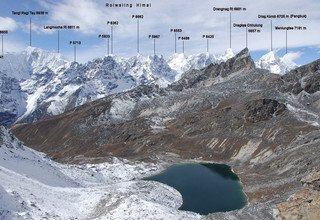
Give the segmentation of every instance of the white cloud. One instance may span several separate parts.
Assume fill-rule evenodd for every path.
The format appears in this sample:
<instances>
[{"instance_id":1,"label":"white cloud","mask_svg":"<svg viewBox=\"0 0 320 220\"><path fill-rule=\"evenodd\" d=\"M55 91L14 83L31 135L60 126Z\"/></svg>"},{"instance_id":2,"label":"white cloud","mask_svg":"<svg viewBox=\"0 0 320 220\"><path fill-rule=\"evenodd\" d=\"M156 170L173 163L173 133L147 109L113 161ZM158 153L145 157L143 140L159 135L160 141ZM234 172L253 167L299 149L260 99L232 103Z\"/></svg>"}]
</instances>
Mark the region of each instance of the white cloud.
<instances>
[{"instance_id":1,"label":"white cloud","mask_svg":"<svg viewBox=\"0 0 320 220\"><path fill-rule=\"evenodd\" d=\"M13 31L17 29L18 25L15 20L11 19L13 18L5 17L0 17L0 29L3 30Z\"/></svg>"},{"instance_id":2,"label":"white cloud","mask_svg":"<svg viewBox=\"0 0 320 220\"><path fill-rule=\"evenodd\" d=\"M35 32L39 34L42 33L47 33L43 28L43 26L36 24L38 23L32 22L31 23L31 28L32 32ZM26 22L28 23L19 23L19 27L26 33L29 33L30 31L30 22Z\"/></svg>"},{"instance_id":3,"label":"white cloud","mask_svg":"<svg viewBox=\"0 0 320 220\"><path fill-rule=\"evenodd\" d=\"M80 32L87 33L85 34L90 34L94 33L98 30L103 28L102 24L106 22L106 16L103 10L103 3L101 0L102 6L98 4L96 0L64 0L58 3L51 3L41 4L50 10L50 22L59 25L80 25Z\"/></svg>"},{"instance_id":4,"label":"white cloud","mask_svg":"<svg viewBox=\"0 0 320 220\"><path fill-rule=\"evenodd\" d=\"M77 52L76 56L77 62L82 63L84 63L90 60L97 59L95 58L100 58L104 57L107 53L107 45L106 43L102 43L98 45L84 46L83 45L77 46ZM72 50L65 54L68 59L69 60L73 61L74 59L74 51Z\"/></svg>"},{"instance_id":5,"label":"white cloud","mask_svg":"<svg viewBox=\"0 0 320 220\"><path fill-rule=\"evenodd\" d=\"M285 54L282 59L293 62L301 57L303 54L302 52L288 52L290 53Z\"/></svg>"},{"instance_id":6,"label":"white cloud","mask_svg":"<svg viewBox=\"0 0 320 220\"><path fill-rule=\"evenodd\" d=\"M17 41L12 41L14 40L8 39L5 35L4 37L4 53L11 52L9 53L14 52L20 52L25 49L26 45L24 45Z\"/></svg>"},{"instance_id":7,"label":"white cloud","mask_svg":"<svg viewBox=\"0 0 320 220\"><path fill-rule=\"evenodd\" d=\"M280 58L286 65L287 66L293 68L297 67L297 65L295 61L296 60L300 58L303 54L302 52L290 52L286 54L281 58Z\"/></svg>"},{"instance_id":8,"label":"white cloud","mask_svg":"<svg viewBox=\"0 0 320 220\"><path fill-rule=\"evenodd\" d=\"M191 36L191 40L185 44L185 50L187 54L206 52L206 41L200 37L204 34L214 34L215 38L210 41L210 53L223 53L229 46L229 13L213 12L212 8L215 6L219 7L238 6L247 8L247 12L232 13L233 23L262 23L264 26L260 34L248 34L250 50L268 50L270 46L270 19L258 19L258 14L308 14L308 19L274 19L274 25L298 25L307 26L307 31L288 31L288 47L293 48L319 45L319 28L320 18L319 14L320 8L319 0L308 0L308 4L300 0L285 0L273 2L266 0L253 1L249 0L207 0L197 1L175 0L147 0L152 3L152 7L147 9L131 8L106 8L105 3L123 3L116 0L59 0L55 1L43 0L38 3L49 12L47 19L35 20L33 30L38 33L54 33L54 31L43 31L43 25L80 25L81 29L69 34L76 39L82 39L84 44L88 45L88 49L98 52L94 45L99 44L97 37L100 34L109 33L111 28L106 25L107 20L118 20L120 25L114 28L114 47L116 55L130 56L136 54L136 21L131 18L131 14L144 14L144 18L140 23L140 50L143 55L151 54L153 49L152 42L148 38L148 34L160 34L161 38L157 42L157 52L169 57L174 51L174 35L169 32L170 28L183 28L183 35ZM245 29L232 28L232 49L236 52L245 47ZM285 31L273 31L274 40L273 45L275 49L285 47ZM145 2L141 0L130 0L128 3ZM182 43L178 41L178 52L181 52Z\"/></svg>"}]
</instances>

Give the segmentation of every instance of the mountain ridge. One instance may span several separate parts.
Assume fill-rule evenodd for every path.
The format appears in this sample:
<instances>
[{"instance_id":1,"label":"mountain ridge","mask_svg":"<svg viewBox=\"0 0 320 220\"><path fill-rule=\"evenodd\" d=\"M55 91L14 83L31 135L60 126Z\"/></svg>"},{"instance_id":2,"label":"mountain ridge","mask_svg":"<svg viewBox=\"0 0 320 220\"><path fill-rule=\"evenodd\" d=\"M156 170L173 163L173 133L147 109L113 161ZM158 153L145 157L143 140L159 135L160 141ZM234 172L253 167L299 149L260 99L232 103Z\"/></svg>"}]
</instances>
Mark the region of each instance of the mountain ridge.
<instances>
[{"instance_id":1,"label":"mountain ridge","mask_svg":"<svg viewBox=\"0 0 320 220\"><path fill-rule=\"evenodd\" d=\"M60 114L68 110L83 104L106 96L112 94L128 90L140 85L144 85L155 84L161 87L166 87L171 84L177 82L185 72L189 72L193 69L197 71L213 63L219 64L226 61L235 55L229 48L224 55L217 56L207 53L187 56L183 54L175 54L167 61L161 56L145 56L139 55L129 58L124 58L113 55L95 59L84 64L69 62L59 54L48 52L38 48L29 47L20 54L8 54L5 59L0 61L0 71L7 77L1 81L8 81L8 77L18 85L1 91L2 99L2 106L0 110L5 118L1 124L9 125L15 122L23 122L30 123L46 117ZM4 97L8 92L14 95L9 99Z\"/></svg>"}]
</instances>

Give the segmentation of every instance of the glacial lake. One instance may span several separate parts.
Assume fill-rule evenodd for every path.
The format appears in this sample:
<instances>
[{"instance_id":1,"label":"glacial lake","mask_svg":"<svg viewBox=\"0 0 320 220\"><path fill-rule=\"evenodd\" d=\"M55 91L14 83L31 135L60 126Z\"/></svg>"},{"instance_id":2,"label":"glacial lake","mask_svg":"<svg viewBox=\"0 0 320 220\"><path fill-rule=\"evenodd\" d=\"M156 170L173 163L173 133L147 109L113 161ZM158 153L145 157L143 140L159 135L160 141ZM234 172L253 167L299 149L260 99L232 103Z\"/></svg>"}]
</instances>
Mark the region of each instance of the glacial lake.
<instances>
[{"instance_id":1,"label":"glacial lake","mask_svg":"<svg viewBox=\"0 0 320 220\"><path fill-rule=\"evenodd\" d=\"M179 164L170 166L160 174L144 178L144 180L149 180L161 182L174 188L179 191L183 198L183 205L178 209L182 210L195 212L204 215L216 212L224 212L239 209L246 205L246 197L242 189L238 176L233 172L229 166L221 164L191 163L189 164Z\"/></svg>"}]
</instances>

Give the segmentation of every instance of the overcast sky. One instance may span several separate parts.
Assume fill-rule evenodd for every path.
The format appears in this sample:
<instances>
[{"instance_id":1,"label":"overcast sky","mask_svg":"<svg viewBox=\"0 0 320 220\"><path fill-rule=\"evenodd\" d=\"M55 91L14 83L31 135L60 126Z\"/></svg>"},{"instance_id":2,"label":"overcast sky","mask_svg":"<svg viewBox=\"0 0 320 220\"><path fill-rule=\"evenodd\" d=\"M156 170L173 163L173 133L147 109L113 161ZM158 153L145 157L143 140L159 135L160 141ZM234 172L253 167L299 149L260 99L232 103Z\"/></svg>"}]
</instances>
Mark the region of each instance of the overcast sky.
<instances>
[{"instance_id":1,"label":"overcast sky","mask_svg":"<svg viewBox=\"0 0 320 220\"><path fill-rule=\"evenodd\" d=\"M319 57L320 43L320 31L319 27L320 21L320 0L314 0L231 0L203 0L199 1L183 0L142 0L138 1L126 0L116 1L109 0L0 0L0 30L9 30L9 34L4 36L4 52L20 51L29 45L29 23L30 15L13 15L12 11L48 11L49 15L38 15L32 16L32 46L43 48L50 51L57 51L57 31L48 31L43 29L44 25L80 25L80 30L60 30L60 52L72 60L73 54L73 47L68 42L81 40L82 44L77 49L78 60L82 62L106 55L107 51L107 40L98 38L98 34L110 34L110 28L107 24L108 20L119 20L119 25L114 28L114 54L129 57L137 54L137 25L136 20L132 19L132 15L141 14L145 16L140 21L140 54L145 55L153 54L153 41L147 37L151 34L161 35L160 39L156 39L156 52L167 57L174 53L174 34L170 32L170 28L179 28L184 31L177 36L190 36L190 41L185 41L185 51L186 55L206 52L206 40L201 37L205 34L214 34L215 38L210 40L210 53L223 53L229 46L229 12L213 11L213 7L239 7L246 8L246 12L232 12L232 23L252 23L264 24L261 33L248 33L248 46L254 58L258 57L270 50L270 19L258 18L258 15L283 14L307 15L307 18L279 19L273 19L274 26L304 26L308 30L300 31L288 31L288 49L292 59L301 64L309 62ZM232 48L236 53L245 47L245 28L232 27ZM283 55L286 41L285 31L273 30L273 48L278 51L279 55ZM107 8L105 3L133 3L133 8ZM136 8L134 3L151 3L151 8ZM178 41L178 52L182 52L182 41Z\"/></svg>"}]
</instances>

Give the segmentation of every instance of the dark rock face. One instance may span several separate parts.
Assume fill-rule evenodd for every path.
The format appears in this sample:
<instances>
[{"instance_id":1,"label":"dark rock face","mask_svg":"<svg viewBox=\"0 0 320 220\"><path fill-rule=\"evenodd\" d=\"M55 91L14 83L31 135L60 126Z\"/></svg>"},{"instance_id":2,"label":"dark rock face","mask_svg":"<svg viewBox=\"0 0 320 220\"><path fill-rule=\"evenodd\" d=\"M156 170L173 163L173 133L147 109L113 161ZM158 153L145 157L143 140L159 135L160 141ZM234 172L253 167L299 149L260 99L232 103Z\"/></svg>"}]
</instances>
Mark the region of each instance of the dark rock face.
<instances>
[{"instance_id":1,"label":"dark rock face","mask_svg":"<svg viewBox=\"0 0 320 220\"><path fill-rule=\"evenodd\" d=\"M17 118L17 115L15 114L13 114L9 112L0 112L0 125L6 126L11 124L14 123Z\"/></svg>"},{"instance_id":2,"label":"dark rock face","mask_svg":"<svg viewBox=\"0 0 320 220\"><path fill-rule=\"evenodd\" d=\"M255 100L250 102L246 104L246 108L247 112L245 116L246 121L253 123L259 122L261 121L265 121L273 117L273 116L277 116L281 114L285 111L286 107L284 104L277 102L279 101L268 99L264 99L260 100Z\"/></svg>"},{"instance_id":3,"label":"dark rock face","mask_svg":"<svg viewBox=\"0 0 320 220\"><path fill-rule=\"evenodd\" d=\"M320 60L316 60L318 61L315 61L310 64L302 66L282 76L281 78L285 84L279 89L283 92L290 92L296 95L303 91L303 90L310 94L312 94L318 91L320 91Z\"/></svg>"},{"instance_id":4,"label":"dark rock face","mask_svg":"<svg viewBox=\"0 0 320 220\"><path fill-rule=\"evenodd\" d=\"M314 73L304 79L304 84L305 82L304 89L305 91L310 94L317 93L315 92L320 91L320 72L316 73Z\"/></svg>"},{"instance_id":5,"label":"dark rock face","mask_svg":"<svg viewBox=\"0 0 320 220\"><path fill-rule=\"evenodd\" d=\"M7 76L7 75L0 72L0 126L2 125L6 126L11 124L15 122L19 116L24 101L24 96L22 95L21 88L18 81L14 78Z\"/></svg>"}]
</instances>

